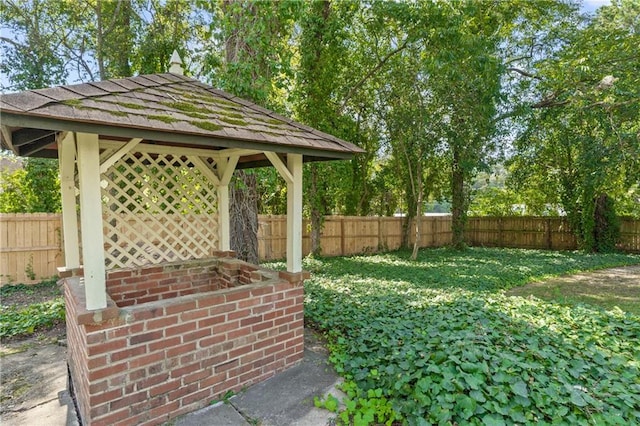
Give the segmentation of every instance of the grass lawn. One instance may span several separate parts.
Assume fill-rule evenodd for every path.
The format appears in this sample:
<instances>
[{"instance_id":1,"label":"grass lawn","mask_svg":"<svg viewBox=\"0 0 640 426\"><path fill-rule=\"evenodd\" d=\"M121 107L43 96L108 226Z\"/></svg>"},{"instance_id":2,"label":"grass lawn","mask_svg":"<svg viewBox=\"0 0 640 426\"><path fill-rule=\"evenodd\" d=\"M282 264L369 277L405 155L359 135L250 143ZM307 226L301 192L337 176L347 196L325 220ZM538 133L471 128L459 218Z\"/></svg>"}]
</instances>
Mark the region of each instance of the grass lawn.
<instances>
[{"instance_id":1,"label":"grass lawn","mask_svg":"<svg viewBox=\"0 0 640 426\"><path fill-rule=\"evenodd\" d=\"M347 258L307 259L305 267L314 274L306 284L305 314L307 322L328 334L331 344L332 360L345 379L344 389L348 396L339 419L350 424L400 423L417 424L640 424L640 316L617 309L609 311L585 305L555 303L534 298L509 296L504 291L546 277L627 264L640 264L640 256L622 255L590 255L568 252L473 248L461 253L444 249L422 250L417 262L409 262L407 252ZM336 401L331 397L317 404L334 410Z\"/></svg>"}]
</instances>

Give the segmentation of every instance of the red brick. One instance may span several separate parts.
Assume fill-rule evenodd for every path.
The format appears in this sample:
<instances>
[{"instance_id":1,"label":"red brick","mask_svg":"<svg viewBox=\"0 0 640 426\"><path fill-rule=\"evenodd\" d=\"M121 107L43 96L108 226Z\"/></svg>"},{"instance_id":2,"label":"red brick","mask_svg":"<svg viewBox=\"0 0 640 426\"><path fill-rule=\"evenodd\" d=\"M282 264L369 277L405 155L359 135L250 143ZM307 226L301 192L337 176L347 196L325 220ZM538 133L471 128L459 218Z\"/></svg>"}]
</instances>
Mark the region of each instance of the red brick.
<instances>
[{"instance_id":1,"label":"red brick","mask_svg":"<svg viewBox=\"0 0 640 426\"><path fill-rule=\"evenodd\" d=\"M193 373L194 374L189 374L182 377L183 383L187 384L195 381L199 381L211 375L212 373L210 369L205 369L207 370L203 370Z\"/></svg>"},{"instance_id":2,"label":"red brick","mask_svg":"<svg viewBox=\"0 0 640 426\"><path fill-rule=\"evenodd\" d=\"M149 332L137 335L131 336L129 340L130 345L134 345L160 339L164 336L162 331L152 331L154 332Z\"/></svg>"},{"instance_id":3,"label":"red brick","mask_svg":"<svg viewBox=\"0 0 640 426\"><path fill-rule=\"evenodd\" d=\"M100 369L96 369L89 371L88 376L88 380L91 382L111 376L122 372L127 370L127 366L126 361L125 363L115 364L109 365L108 367Z\"/></svg>"},{"instance_id":4,"label":"red brick","mask_svg":"<svg viewBox=\"0 0 640 426\"><path fill-rule=\"evenodd\" d=\"M179 401L173 401L169 403L149 410L149 418L152 424L163 424L167 422L172 418L175 418L171 415L179 408Z\"/></svg>"},{"instance_id":5,"label":"red brick","mask_svg":"<svg viewBox=\"0 0 640 426\"><path fill-rule=\"evenodd\" d=\"M159 384L167 381L169 377L169 372L164 372L166 373L159 374L140 381L136 383L136 390L141 390L148 389Z\"/></svg>"},{"instance_id":6,"label":"red brick","mask_svg":"<svg viewBox=\"0 0 640 426\"><path fill-rule=\"evenodd\" d=\"M235 303L224 303L226 304L212 306L210 309L210 314L212 315L216 315L234 311L237 310L237 304Z\"/></svg>"},{"instance_id":7,"label":"red brick","mask_svg":"<svg viewBox=\"0 0 640 426\"><path fill-rule=\"evenodd\" d=\"M89 398L89 405L93 406L112 401L118 399L122 397L122 389L117 389L109 391L98 394L91 395Z\"/></svg>"},{"instance_id":8,"label":"red brick","mask_svg":"<svg viewBox=\"0 0 640 426\"><path fill-rule=\"evenodd\" d=\"M190 322L188 323L182 324L171 327L165 328L165 337L168 337L176 335L181 335L188 332L193 331L197 328L197 322Z\"/></svg>"},{"instance_id":9,"label":"red brick","mask_svg":"<svg viewBox=\"0 0 640 426\"><path fill-rule=\"evenodd\" d=\"M181 320L184 321L188 321L201 318L207 317L209 314L209 309L207 308L203 308L201 309L195 309L190 311L184 312L180 315Z\"/></svg>"},{"instance_id":10,"label":"red brick","mask_svg":"<svg viewBox=\"0 0 640 426\"><path fill-rule=\"evenodd\" d=\"M194 363L180 368L171 370L171 377L174 378L181 378L185 375L189 373L192 373L201 369L201 368L199 363Z\"/></svg>"},{"instance_id":11,"label":"red brick","mask_svg":"<svg viewBox=\"0 0 640 426\"><path fill-rule=\"evenodd\" d=\"M195 353L191 352L179 357L179 364L183 366L188 365L190 365L194 363L196 359L195 357Z\"/></svg>"},{"instance_id":12,"label":"red brick","mask_svg":"<svg viewBox=\"0 0 640 426\"><path fill-rule=\"evenodd\" d=\"M267 285L263 285L263 286L256 287L252 289L251 290L251 295L254 297L259 296L266 295L272 292L272 287Z\"/></svg>"},{"instance_id":13,"label":"red brick","mask_svg":"<svg viewBox=\"0 0 640 426\"><path fill-rule=\"evenodd\" d=\"M240 363L241 365L245 365L250 364L262 357L262 351L252 351L241 357L240 358Z\"/></svg>"},{"instance_id":14,"label":"red brick","mask_svg":"<svg viewBox=\"0 0 640 426\"><path fill-rule=\"evenodd\" d=\"M270 339L265 339L260 341L253 344L253 349L256 350L260 349L265 348L272 345L276 342L276 339L272 338Z\"/></svg>"},{"instance_id":15,"label":"red brick","mask_svg":"<svg viewBox=\"0 0 640 426\"><path fill-rule=\"evenodd\" d=\"M251 309L243 309L241 310L237 310L233 312L228 313L227 315L227 319L229 320L233 320L249 316L251 313Z\"/></svg>"},{"instance_id":16,"label":"red brick","mask_svg":"<svg viewBox=\"0 0 640 426\"><path fill-rule=\"evenodd\" d=\"M145 400L148 398L148 394L147 389L143 391L129 395L125 398L122 398L118 400L112 401L110 404L110 411L115 411L120 409Z\"/></svg>"},{"instance_id":17,"label":"red brick","mask_svg":"<svg viewBox=\"0 0 640 426\"><path fill-rule=\"evenodd\" d=\"M110 358L111 362L115 362L132 358L143 354L147 352L146 347L144 346L140 346L133 348L128 348L121 351L111 353Z\"/></svg>"},{"instance_id":18,"label":"red brick","mask_svg":"<svg viewBox=\"0 0 640 426\"><path fill-rule=\"evenodd\" d=\"M285 349L285 345L284 343L280 343L273 346L269 347L264 350L264 354L267 355L273 354L284 350Z\"/></svg>"},{"instance_id":19,"label":"red brick","mask_svg":"<svg viewBox=\"0 0 640 426\"><path fill-rule=\"evenodd\" d=\"M166 358L171 358L189 352L193 351L197 348L195 342L188 342L190 343L181 344L177 346L173 346L166 349Z\"/></svg>"},{"instance_id":20,"label":"red brick","mask_svg":"<svg viewBox=\"0 0 640 426\"><path fill-rule=\"evenodd\" d=\"M262 316L260 315L256 315L258 316L254 316L241 320L240 325L241 327L245 327L249 325L256 324L262 321Z\"/></svg>"},{"instance_id":21,"label":"red brick","mask_svg":"<svg viewBox=\"0 0 640 426\"><path fill-rule=\"evenodd\" d=\"M251 327L252 333L256 333L262 330L268 329L272 327L273 327L273 321L262 321L261 323L255 324L255 325Z\"/></svg>"},{"instance_id":22,"label":"red brick","mask_svg":"<svg viewBox=\"0 0 640 426\"><path fill-rule=\"evenodd\" d=\"M86 335L86 340L88 345L92 345L102 343L104 343L106 339L106 332L102 331L103 332L98 332Z\"/></svg>"},{"instance_id":23,"label":"red brick","mask_svg":"<svg viewBox=\"0 0 640 426\"><path fill-rule=\"evenodd\" d=\"M209 338L205 338L200 340L199 345L200 347L205 348L225 341L226 339L224 334L216 334Z\"/></svg>"},{"instance_id":24,"label":"red brick","mask_svg":"<svg viewBox=\"0 0 640 426\"><path fill-rule=\"evenodd\" d=\"M286 299L276 302L275 307L277 309L285 308L291 306L295 303L293 299Z\"/></svg>"},{"instance_id":25,"label":"red brick","mask_svg":"<svg viewBox=\"0 0 640 426\"><path fill-rule=\"evenodd\" d=\"M169 393L171 390L179 389L181 385L181 379L177 379L175 380L170 380L165 383L158 386L153 387L149 389L149 396L152 397L157 395Z\"/></svg>"},{"instance_id":26,"label":"red brick","mask_svg":"<svg viewBox=\"0 0 640 426\"><path fill-rule=\"evenodd\" d=\"M154 352L160 350L169 348L181 344L181 336L174 336L174 337L162 339L155 342L151 342L148 344L149 352Z\"/></svg>"},{"instance_id":27,"label":"red brick","mask_svg":"<svg viewBox=\"0 0 640 426\"><path fill-rule=\"evenodd\" d=\"M271 293L273 294L269 294L262 296L261 300L261 304L262 303L276 302L284 299L284 297L283 293Z\"/></svg>"},{"instance_id":28,"label":"red brick","mask_svg":"<svg viewBox=\"0 0 640 426\"><path fill-rule=\"evenodd\" d=\"M136 300L137 304L142 304L150 302L152 302L160 300L160 297L157 295L151 295L153 296L149 296L141 297Z\"/></svg>"},{"instance_id":29,"label":"red brick","mask_svg":"<svg viewBox=\"0 0 640 426\"><path fill-rule=\"evenodd\" d=\"M186 302L178 303L174 305L167 306L165 309L166 314L169 315L177 313L181 313L186 311L195 309L196 307L196 301L188 301Z\"/></svg>"},{"instance_id":30,"label":"red brick","mask_svg":"<svg viewBox=\"0 0 640 426\"><path fill-rule=\"evenodd\" d=\"M251 297L251 298L243 300L238 301L238 308L241 309L258 305L260 304L260 298L258 297Z\"/></svg>"},{"instance_id":31,"label":"red brick","mask_svg":"<svg viewBox=\"0 0 640 426\"><path fill-rule=\"evenodd\" d=\"M183 342L187 342L200 339L211 335L213 331L209 328L204 328L191 333L189 333L183 334L182 339Z\"/></svg>"},{"instance_id":32,"label":"red brick","mask_svg":"<svg viewBox=\"0 0 640 426\"><path fill-rule=\"evenodd\" d=\"M239 361L238 359L234 359L225 363L215 366L215 372L218 373L226 371L235 368L239 365Z\"/></svg>"},{"instance_id":33,"label":"red brick","mask_svg":"<svg viewBox=\"0 0 640 426\"><path fill-rule=\"evenodd\" d=\"M226 339L230 341L237 339L237 338L245 336L251 333L251 330L247 327L242 327L244 328L237 329L230 331L226 334Z\"/></svg>"},{"instance_id":34,"label":"red brick","mask_svg":"<svg viewBox=\"0 0 640 426\"><path fill-rule=\"evenodd\" d=\"M215 356L211 356L207 358L202 360L200 364L202 368L205 368L218 365L223 363L228 360L228 353L225 352Z\"/></svg>"},{"instance_id":35,"label":"red brick","mask_svg":"<svg viewBox=\"0 0 640 426\"><path fill-rule=\"evenodd\" d=\"M198 383L193 383L186 386L182 386L178 388L178 389L169 393L168 396L169 400L173 400L181 398L184 396L194 392L197 391L198 387Z\"/></svg>"},{"instance_id":36,"label":"red brick","mask_svg":"<svg viewBox=\"0 0 640 426\"><path fill-rule=\"evenodd\" d=\"M178 315L173 315L171 316L167 316L150 320L146 322L146 330L152 330L167 327L178 323L179 319Z\"/></svg>"},{"instance_id":37,"label":"red brick","mask_svg":"<svg viewBox=\"0 0 640 426\"><path fill-rule=\"evenodd\" d=\"M144 323L138 323L120 327L110 330L107 333L108 339L113 339L121 337L125 337L142 332L144 329ZM126 343L126 338L125 341Z\"/></svg>"},{"instance_id":38,"label":"red brick","mask_svg":"<svg viewBox=\"0 0 640 426\"><path fill-rule=\"evenodd\" d=\"M161 351L160 353L154 353L143 356L129 361L129 368L136 368L149 365L156 362L164 359L164 355Z\"/></svg>"},{"instance_id":39,"label":"red brick","mask_svg":"<svg viewBox=\"0 0 640 426\"><path fill-rule=\"evenodd\" d=\"M247 345L249 346L245 346L237 348L229 352L229 358L233 359L245 355L253 351L252 345Z\"/></svg>"},{"instance_id":40,"label":"red brick","mask_svg":"<svg viewBox=\"0 0 640 426\"><path fill-rule=\"evenodd\" d=\"M214 374L210 371L209 370L209 375L206 379L205 377L200 383L200 388L212 387L224 381L226 377L226 374Z\"/></svg>"},{"instance_id":41,"label":"red brick","mask_svg":"<svg viewBox=\"0 0 640 426\"><path fill-rule=\"evenodd\" d=\"M99 406L93 407L91 407L89 412L91 418L97 418L106 414L109 412L109 404L104 404ZM88 407L88 403L87 401L87 405Z\"/></svg>"},{"instance_id":42,"label":"red brick","mask_svg":"<svg viewBox=\"0 0 640 426\"><path fill-rule=\"evenodd\" d=\"M261 370L252 370L248 372L239 376L240 383L244 383L249 384L254 382L253 380L261 374Z\"/></svg>"},{"instance_id":43,"label":"red brick","mask_svg":"<svg viewBox=\"0 0 640 426\"><path fill-rule=\"evenodd\" d=\"M213 331L217 334L220 333L224 333L228 331L233 330L238 328L240 324L239 321L231 321L233 322L229 322L215 326Z\"/></svg>"},{"instance_id":44,"label":"red brick","mask_svg":"<svg viewBox=\"0 0 640 426\"><path fill-rule=\"evenodd\" d=\"M117 412L111 412L115 410L109 410L110 412L108 415L99 418L91 423L92 426L112 426L123 420L127 419L129 416L129 412L128 408Z\"/></svg>"},{"instance_id":45,"label":"red brick","mask_svg":"<svg viewBox=\"0 0 640 426\"><path fill-rule=\"evenodd\" d=\"M132 275L132 271L123 270L117 271L119 270L114 270L116 271L109 272L107 276L107 280L110 281L114 279L121 278L129 277Z\"/></svg>"},{"instance_id":46,"label":"red brick","mask_svg":"<svg viewBox=\"0 0 640 426\"><path fill-rule=\"evenodd\" d=\"M158 281L158 284L161 286L165 286L177 283L177 278L173 277L171 278L165 278Z\"/></svg>"},{"instance_id":47,"label":"red brick","mask_svg":"<svg viewBox=\"0 0 640 426\"><path fill-rule=\"evenodd\" d=\"M138 380L142 379L146 377L146 371L143 367L142 369L134 370L135 371L130 371L128 375L130 381L134 382Z\"/></svg>"},{"instance_id":48,"label":"red brick","mask_svg":"<svg viewBox=\"0 0 640 426\"><path fill-rule=\"evenodd\" d=\"M127 345L127 339L112 339L114 340L109 340L103 343L87 346L87 355L91 356L108 353L116 350L125 348Z\"/></svg>"},{"instance_id":49,"label":"red brick","mask_svg":"<svg viewBox=\"0 0 640 426\"><path fill-rule=\"evenodd\" d=\"M226 302L231 302L249 298L251 295L251 293L249 289L240 289L242 290L237 290L230 292L225 295L225 298Z\"/></svg>"},{"instance_id":50,"label":"red brick","mask_svg":"<svg viewBox=\"0 0 640 426\"><path fill-rule=\"evenodd\" d=\"M107 358L106 354L101 356L93 357L94 358L89 358L87 361L87 368L91 370L92 369L103 367L107 365Z\"/></svg>"},{"instance_id":51,"label":"red brick","mask_svg":"<svg viewBox=\"0 0 640 426\"><path fill-rule=\"evenodd\" d=\"M254 314L259 314L267 312L274 310L274 305L273 303L270 303L266 304L253 307L252 312Z\"/></svg>"},{"instance_id":52,"label":"red brick","mask_svg":"<svg viewBox=\"0 0 640 426\"><path fill-rule=\"evenodd\" d=\"M202 401L207 402L209 401L204 401L208 399L212 396L212 389L208 388L194 393L183 398L182 405L184 406L192 403Z\"/></svg>"},{"instance_id":53,"label":"red brick","mask_svg":"<svg viewBox=\"0 0 640 426\"><path fill-rule=\"evenodd\" d=\"M90 384L89 387L89 392L87 392L91 395L103 392L108 388L108 382L109 381L105 380L100 382Z\"/></svg>"},{"instance_id":54,"label":"red brick","mask_svg":"<svg viewBox=\"0 0 640 426\"><path fill-rule=\"evenodd\" d=\"M198 328L202 328L214 326L215 324L224 323L226 320L226 316L227 315L223 314L222 315L212 316L205 319L199 321L198 324Z\"/></svg>"}]
</instances>

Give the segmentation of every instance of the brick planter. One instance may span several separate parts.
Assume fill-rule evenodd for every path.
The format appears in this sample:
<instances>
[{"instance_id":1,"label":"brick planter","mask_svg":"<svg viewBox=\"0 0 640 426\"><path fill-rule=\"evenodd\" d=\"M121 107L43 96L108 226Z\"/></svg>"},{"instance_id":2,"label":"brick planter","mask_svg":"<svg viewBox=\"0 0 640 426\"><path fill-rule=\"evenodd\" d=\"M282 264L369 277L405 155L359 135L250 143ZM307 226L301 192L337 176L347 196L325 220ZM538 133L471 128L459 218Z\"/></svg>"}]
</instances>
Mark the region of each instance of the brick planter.
<instances>
[{"instance_id":1,"label":"brick planter","mask_svg":"<svg viewBox=\"0 0 640 426\"><path fill-rule=\"evenodd\" d=\"M303 355L303 281L308 275L272 272L231 258L214 258L203 260L159 265L110 272L107 277L108 307L98 311L85 311L83 279L78 276L63 277L67 315L68 361L71 381L82 423L86 425L108 425L161 424L177 416L205 406L229 391L235 391L268 378L300 361Z\"/></svg>"}]
</instances>

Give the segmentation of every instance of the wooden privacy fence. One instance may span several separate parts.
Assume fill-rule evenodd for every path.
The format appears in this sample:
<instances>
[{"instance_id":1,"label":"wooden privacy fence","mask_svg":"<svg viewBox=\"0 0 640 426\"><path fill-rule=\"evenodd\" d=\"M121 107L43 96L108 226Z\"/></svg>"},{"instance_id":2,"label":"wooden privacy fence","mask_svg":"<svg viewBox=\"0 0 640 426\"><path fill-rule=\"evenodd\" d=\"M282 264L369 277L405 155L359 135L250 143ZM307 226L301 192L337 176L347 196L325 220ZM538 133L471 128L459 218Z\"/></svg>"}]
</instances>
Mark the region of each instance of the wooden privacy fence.
<instances>
[{"instance_id":1,"label":"wooden privacy fence","mask_svg":"<svg viewBox=\"0 0 640 426\"><path fill-rule=\"evenodd\" d=\"M42 278L56 275L58 266L62 266L64 262L61 247L61 218L60 214L40 213L32 214L0 214L0 285L13 282L20 283L28 283L38 281Z\"/></svg>"},{"instance_id":2,"label":"wooden privacy fence","mask_svg":"<svg viewBox=\"0 0 640 426\"><path fill-rule=\"evenodd\" d=\"M60 214L0 214L0 285L12 282L35 282L43 278L56 275L56 267L63 264L61 245L61 223ZM563 250L576 248L576 240L569 231L566 219L555 217L473 217L468 220L465 236L469 245ZM403 217L363 217L329 216L325 219L320 241L322 255L335 256L377 252L397 249L401 246ZM259 255L261 260L283 259L286 255L286 217L260 215L258 235ZM421 219L421 247L438 247L451 244L451 216L426 216ZM640 252L640 220L622 218L620 249L630 252ZM303 252L306 256L310 251L310 241L309 222L305 220L303 231Z\"/></svg>"}]
</instances>

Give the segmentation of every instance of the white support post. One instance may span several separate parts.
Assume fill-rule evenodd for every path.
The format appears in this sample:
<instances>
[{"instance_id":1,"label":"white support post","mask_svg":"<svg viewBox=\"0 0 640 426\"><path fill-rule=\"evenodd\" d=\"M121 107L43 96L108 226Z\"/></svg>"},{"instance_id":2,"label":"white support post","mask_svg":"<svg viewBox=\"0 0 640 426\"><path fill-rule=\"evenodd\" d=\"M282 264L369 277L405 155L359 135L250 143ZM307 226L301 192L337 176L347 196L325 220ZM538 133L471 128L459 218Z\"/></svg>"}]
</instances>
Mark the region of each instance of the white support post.
<instances>
[{"instance_id":1,"label":"white support post","mask_svg":"<svg viewBox=\"0 0 640 426\"><path fill-rule=\"evenodd\" d=\"M230 240L230 222L229 199L229 184L239 158L238 156L233 156L227 159L223 158L216 160L217 166L217 176L219 181L216 186L217 192L218 210L219 244L219 249L223 251L228 251L231 249Z\"/></svg>"},{"instance_id":2,"label":"white support post","mask_svg":"<svg viewBox=\"0 0 640 426\"><path fill-rule=\"evenodd\" d=\"M287 167L292 177L292 181L287 183L287 271L294 273L302 272L302 218L303 166L302 155L298 154L287 154Z\"/></svg>"},{"instance_id":3,"label":"white support post","mask_svg":"<svg viewBox=\"0 0 640 426\"><path fill-rule=\"evenodd\" d=\"M106 283L104 253L101 192L99 171L100 167L98 134L77 133L78 171L80 186L80 197L83 261L86 304L87 311L106 308Z\"/></svg>"},{"instance_id":4,"label":"white support post","mask_svg":"<svg viewBox=\"0 0 640 426\"><path fill-rule=\"evenodd\" d=\"M69 132L58 141L58 145L61 193L62 215L63 235L64 245L65 267L69 269L80 267L78 228L76 205L75 184L74 180L76 156L75 134Z\"/></svg>"}]
</instances>

